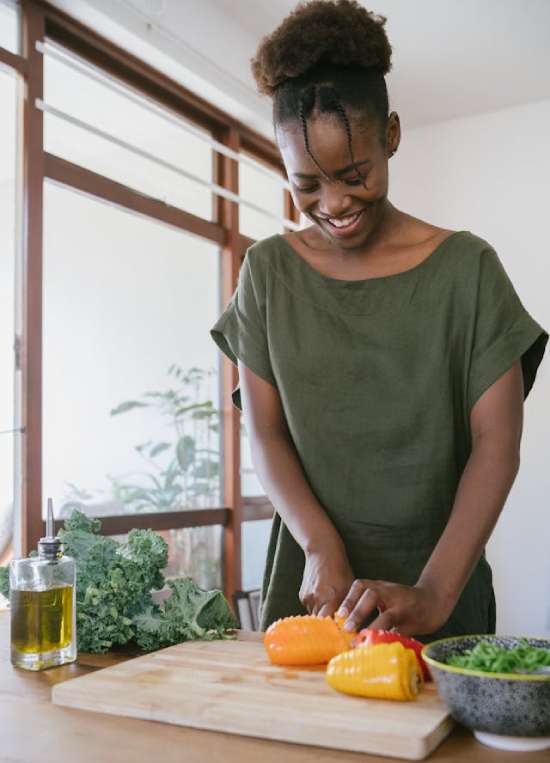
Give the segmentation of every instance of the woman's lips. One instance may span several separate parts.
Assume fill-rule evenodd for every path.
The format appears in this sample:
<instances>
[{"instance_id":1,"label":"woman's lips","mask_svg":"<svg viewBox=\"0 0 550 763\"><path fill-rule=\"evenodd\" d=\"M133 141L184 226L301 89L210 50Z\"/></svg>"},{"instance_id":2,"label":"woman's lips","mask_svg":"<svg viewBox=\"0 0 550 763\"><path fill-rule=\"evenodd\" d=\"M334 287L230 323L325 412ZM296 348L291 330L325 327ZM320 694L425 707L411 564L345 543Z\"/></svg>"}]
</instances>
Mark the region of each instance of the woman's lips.
<instances>
[{"instance_id":1,"label":"woman's lips","mask_svg":"<svg viewBox=\"0 0 550 763\"><path fill-rule=\"evenodd\" d=\"M356 217L353 222L348 225L342 227L338 227L332 224L328 218L319 218L329 229L332 235L339 237L346 237L353 234L361 223L363 219L364 208L358 212Z\"/></svg>"}]
</instances>

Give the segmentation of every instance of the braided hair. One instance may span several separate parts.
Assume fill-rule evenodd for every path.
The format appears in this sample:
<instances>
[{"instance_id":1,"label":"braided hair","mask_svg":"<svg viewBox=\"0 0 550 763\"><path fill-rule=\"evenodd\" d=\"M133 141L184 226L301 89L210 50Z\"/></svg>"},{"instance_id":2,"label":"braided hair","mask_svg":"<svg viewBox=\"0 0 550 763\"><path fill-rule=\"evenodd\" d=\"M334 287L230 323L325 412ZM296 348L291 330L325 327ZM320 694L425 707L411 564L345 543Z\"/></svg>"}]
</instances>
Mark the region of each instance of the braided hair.
<instances>
[{"instance_id":1,"label":"braided hair","mask_svg":"<svg viewBox=\"0 0 550 763\"><path fill-rule=\"evenodd\" d=\"M272 34L263 38L251 63L252 72L259 92L271 96L273 103L273 123L275 134L279 126L298 125L301 129L306 150L323 175L328 176L313 155L308 138L307 119L313 115L325 114L334 116L345 128L352 165L354 164L351 122L348 111L359 129L366 129L366 125L374 121L380 142L384 146L389 107L387 90L384 76L391 68L391 47L384 28L387 18L369 12L355 0L314 0L310 2L300 2Z\"/></svg>"}]
</instances>

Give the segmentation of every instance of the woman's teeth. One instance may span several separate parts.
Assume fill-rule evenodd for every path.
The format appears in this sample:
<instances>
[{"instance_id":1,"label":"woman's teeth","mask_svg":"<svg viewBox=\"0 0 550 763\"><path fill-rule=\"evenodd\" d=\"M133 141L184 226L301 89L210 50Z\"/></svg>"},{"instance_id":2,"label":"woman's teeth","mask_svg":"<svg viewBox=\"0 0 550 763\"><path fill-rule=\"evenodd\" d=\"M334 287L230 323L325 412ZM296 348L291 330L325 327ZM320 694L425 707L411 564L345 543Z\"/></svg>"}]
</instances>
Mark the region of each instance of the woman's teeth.
<instances>
[{"instance_id":1,"label":"woman's teeth","mask_svg":"<svg viewBox=\"0 0 550 763\"><path fill-rule=\"evenodd\" d=\"M362 213L360 211L353 215L343 218L327 218L331 225L338 228L343 228L347 227L353 223L358 217Z\"/></svg>"}]
</instances>

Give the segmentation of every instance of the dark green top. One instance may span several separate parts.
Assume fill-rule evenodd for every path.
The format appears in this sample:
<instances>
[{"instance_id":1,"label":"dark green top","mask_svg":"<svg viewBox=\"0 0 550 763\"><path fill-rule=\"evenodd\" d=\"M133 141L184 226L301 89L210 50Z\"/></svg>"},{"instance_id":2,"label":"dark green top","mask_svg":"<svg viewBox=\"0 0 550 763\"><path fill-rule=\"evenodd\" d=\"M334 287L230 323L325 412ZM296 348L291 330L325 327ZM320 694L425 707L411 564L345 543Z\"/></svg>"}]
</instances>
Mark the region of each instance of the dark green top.
<instances>
[{"instance_id":1,"label":"dark green top","mask_svg":"<svg viewBox=\"0 0 550 763\"><path fill-rule=\"evenodd\" d=\"M251 370L278 389L292 437L311 488L344 540L354 576L414 585L449 519L458 483L471 450L470 411L480 395L521 357L526 397L532 386L549 336L524 308L491 244L468 231L456 231L443 241L427 259L403 273L349 282L324 276L308 264L279 233L259 241L247 249L235 294L210 334L234 364L239 359ZM262 592L262 629L279 617L306 612L298 597L304 566L304 555L279 516L274 516ZM429 638L466 633L495 632L495 608L491 570L483 554L445 627ZM241 408L239 387L232 393L235 404Z\"/></svg>"}]
</instances>

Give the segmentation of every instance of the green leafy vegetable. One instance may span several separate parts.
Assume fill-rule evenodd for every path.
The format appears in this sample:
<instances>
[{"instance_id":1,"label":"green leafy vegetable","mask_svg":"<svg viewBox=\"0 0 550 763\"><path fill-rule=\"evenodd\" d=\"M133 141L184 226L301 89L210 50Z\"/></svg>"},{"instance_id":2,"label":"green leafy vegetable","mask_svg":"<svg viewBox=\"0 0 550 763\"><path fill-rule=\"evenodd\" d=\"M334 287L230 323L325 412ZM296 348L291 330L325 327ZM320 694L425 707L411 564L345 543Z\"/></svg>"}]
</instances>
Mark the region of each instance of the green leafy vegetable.
<instances>
[{"instance_id":1,"label":"green leafy vegetable","mask_svg":"<svg viewBox=\"0 0 550 763\"><path fill-rule=\"evenodd\" d=\"M99 535L101 524L98 519L90 519L75 509L59 534L67 554L75 559L77 570L76 597L78 650L101 653L113 647L133 641L143 650L149 651L191 639L209 639L230 637L226 630L238 627L234 616L222 592L218 590L204 591L188 578L168 582L172 592L162 607L155 604L150 591L164 588L165 580L161 570L167 565L167 545L162 537L150 530L131 529L126 543L120 543L113 539ZM0 590L7 596L9 592L8 568L0 568Z\"/></svg>"},{"instance_id":2,"label":"green leafy vegetable","mask_svg":"<svg viewBox=\"0 0 550 763\"><path fill-rule=\"evenodd\" d=\"M472 649L466 650L463 655L452 655L447 659L447 663L452 666L487 672L508 673L529 673L550 665L550 650L543 648L530 646L527 640L523 639L517 647L507 649L489 641L481 641Z\"/></svg>"},{"instance_id":3,"label":"green leafy vegetable","mask_svg":"<svg viewBox=\"0 0 550 763\"><path fill-rule=\"evenodd\" d=\"M220 590L205 591L197 587L190 578L187 578L168 582L172 591L163 609L148 606L144 612L135 616L134 621L137 629L136 640L139 646L146 651L158 648L155 644L169 645L188 640L199 639L209 640L213 639L226 638L226 630L238 627L236 620Z\"/></svg>"},{"instance_id":4,"label":"green leafy vegetable","mask_svg":"<svg viewBox=\"0 0 550 763\"><path fill-rule=\"evenodd\" d=\"M7 598L9 597L9 571L7 567L0 567L0 593Z\"/></svg>"}]
</instances>

